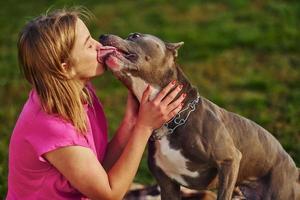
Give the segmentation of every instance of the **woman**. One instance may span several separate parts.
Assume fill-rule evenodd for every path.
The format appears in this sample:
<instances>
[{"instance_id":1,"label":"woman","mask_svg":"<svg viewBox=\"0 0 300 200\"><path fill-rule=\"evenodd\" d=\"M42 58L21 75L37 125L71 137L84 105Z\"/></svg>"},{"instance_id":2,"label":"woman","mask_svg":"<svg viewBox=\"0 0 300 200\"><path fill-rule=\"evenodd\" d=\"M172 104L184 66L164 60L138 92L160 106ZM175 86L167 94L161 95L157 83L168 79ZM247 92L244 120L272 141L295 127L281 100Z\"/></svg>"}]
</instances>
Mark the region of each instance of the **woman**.
<instances>
[{"instance_id":1,"label":"woman","mask_svg":"<svg viewBox=\"0 0 300 200\"><path fill-rule=\"evenodd\" d=\"M106 121L102 107L89 80L100 75L105 71L103 60L106 54L115 50L111 47L105 47L92 38L84 22L80 19L81 15L80 11L72 10L57 10L47 15L38 17L27 24L22 31L18 42L19 60L21 68L26 78L33 87L19 117L10 140L9 154L8 199L82 199L86 198L95 199L122 199L129 187L137 171L144 150L152 131L173 117L182 107L183 96L172 102L182 87L173 81L152 100L148 100L151 88L146 88L139 106L130 92L128 93L127 104L124 118L112 140L108 144Z\"/></svg>"}]
</instances>

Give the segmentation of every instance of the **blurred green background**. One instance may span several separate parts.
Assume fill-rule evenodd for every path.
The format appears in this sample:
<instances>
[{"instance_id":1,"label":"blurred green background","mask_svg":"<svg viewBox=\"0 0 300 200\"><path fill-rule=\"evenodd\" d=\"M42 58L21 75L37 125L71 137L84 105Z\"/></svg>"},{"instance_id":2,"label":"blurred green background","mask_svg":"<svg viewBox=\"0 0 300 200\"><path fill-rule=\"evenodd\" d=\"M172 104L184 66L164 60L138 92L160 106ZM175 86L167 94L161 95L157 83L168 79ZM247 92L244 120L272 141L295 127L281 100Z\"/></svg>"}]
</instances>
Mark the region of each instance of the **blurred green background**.
<instances>
[{"instance_id":1,"label":"blurred green background","mask_svg":"<svg viewBox=\"0 0 300 200\"><path fill-rule=\"evenodd\" d=\"M0 132L0 199L4 198L7 188L7 168L9 139L17 118L27 97L30 87L20 74L17 61L16 43L18 34L25 22L49 9L82 5L89 9L96 17L89 25L92 36L96 38L103 33L112 33L125 37L131 32L138 32L154 34L169 42L185 41L185 45L179 50L179 62L192 83L198 87L201 95L230 111L238 113L253 120L267 129L278 139L286 150L300 167L300 35L300 1L251 0L205 1L201 0L167 1L160 0L137 1L69 0L28 0L24 1L8 0L0 3ZM114 133L122 117L124 110L127 90L108 72L94 81L98 95L104 105L109 124L109 130L110 134ZM147 168L144 158L135 181L147 184L155 183Z\"/></svg>"}]
</instances>

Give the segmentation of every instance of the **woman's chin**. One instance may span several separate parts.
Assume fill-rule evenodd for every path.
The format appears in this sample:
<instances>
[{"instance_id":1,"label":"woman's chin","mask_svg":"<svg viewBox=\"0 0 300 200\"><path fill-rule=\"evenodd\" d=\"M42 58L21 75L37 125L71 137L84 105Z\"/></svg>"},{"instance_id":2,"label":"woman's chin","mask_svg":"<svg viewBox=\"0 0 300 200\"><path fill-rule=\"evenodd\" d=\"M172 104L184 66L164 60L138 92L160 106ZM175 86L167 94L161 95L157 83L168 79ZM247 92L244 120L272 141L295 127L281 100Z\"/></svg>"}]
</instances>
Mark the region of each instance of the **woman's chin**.
<instances>
[{"instance_id":1,"label":"woman's chin","mask_svg":"<svg viewBox=\"0 0 300 200\"><path fill-rule=\"evenodd\" d=\"M98 76L102 74L106 71L107 71L107 68L105 64L101 64L97 67L96 71L95 76Z\"/></svg>"}]
</instances>

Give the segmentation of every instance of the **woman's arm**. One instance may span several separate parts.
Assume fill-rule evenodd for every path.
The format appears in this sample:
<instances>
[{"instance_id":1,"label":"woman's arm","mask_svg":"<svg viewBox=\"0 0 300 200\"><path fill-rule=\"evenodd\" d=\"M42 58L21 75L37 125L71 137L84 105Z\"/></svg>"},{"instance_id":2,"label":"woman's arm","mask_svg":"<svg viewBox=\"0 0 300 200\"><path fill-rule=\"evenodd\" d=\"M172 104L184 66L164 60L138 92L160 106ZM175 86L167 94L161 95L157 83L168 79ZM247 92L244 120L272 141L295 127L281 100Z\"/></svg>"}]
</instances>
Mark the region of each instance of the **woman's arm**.
<instances>
[{"instance_id":1,"label":"woman's arm","mask_svg":"<svg viewBox=\"0 0 300 200\"><path fill-rule=\"evenodd\" d=\"M171 102L179 92L178 88L176 89L166 96L173 86L169 84L154 100L150 101L149 100L150 89L148 88L144 93L139 110L137 121L125 147L119 157L106 172L92 151L87 148L79 146L71 146L58 149L49 152L44 155L46 159L58 169L70 182L74 187L91 199L112 200L122 199L126 193L136 173L146 145L149 138L153 130L160 127L165 122L174 116L181 108L181 103L184 99L182 96L173 102Z\"/></svg>"},{"instance_id":2,"label":"woman's arm","mask_svg":"<svg viewBox=\"0 0 300 200\"><path fill-rule=\"evenodd\" d=\"M112 165L116 162L128 141L129 137L133 134L133 129L136 123L139 106L138 102L130 91L128 91L127 103L126 105L125 114L123 119L119 127L113 137L109 143L107 148L106 151L106 157L105 157L103 162L103 166L106 170L110 169Z\"/></svg>"},{"instance_id":3,"label":"woman's arm","mask_svg":"<svg viewBox=\"0 0 300 200\"><path fill-rule=\"evenodd\" d=\"M79 146L71 146L58 149L45 154L46 159L56 167L70 182L72 186L91 199L108 200L115 200L122 199L126 193L136 173L148 139L152 131L141 126L141 127L137 124L135 127L131 136L121 155L108 172L106 172L97 159L93 152L87 148Z\"/></svg>"}]
</instances>

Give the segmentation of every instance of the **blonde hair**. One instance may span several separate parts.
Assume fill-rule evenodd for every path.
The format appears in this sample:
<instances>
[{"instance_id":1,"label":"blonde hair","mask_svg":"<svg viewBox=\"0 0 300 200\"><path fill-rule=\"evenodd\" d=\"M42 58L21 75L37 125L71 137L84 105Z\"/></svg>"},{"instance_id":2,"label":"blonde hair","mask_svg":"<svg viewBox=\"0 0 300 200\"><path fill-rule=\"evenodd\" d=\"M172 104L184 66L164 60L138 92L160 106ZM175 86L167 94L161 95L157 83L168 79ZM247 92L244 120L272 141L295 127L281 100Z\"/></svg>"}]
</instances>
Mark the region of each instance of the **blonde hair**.
<instances>
[{"instance_id":1,"label":"blonde hair","mask_svg":"<svg viewBox=\"0 0 300 200\"><path fill-rule=\"evenodd\" d=\"M43 110L50 114L57 114L63 119L72 123L77 131L84 134L87 130L87 117L84 109L83 102L91 102L90 96L86 87L82 89L82 84L77 80L70 79L61 64L65 62L72 66L71 52L74 46L76 34L76 23L78 19L83 16L88 16L88 11L78 8L68 10L64 9L55 11L38 17L26 24L20 34L18 42L18 55L21 70L29 82L34 88L39 96Z\"/></svg>"}]
</instances>

